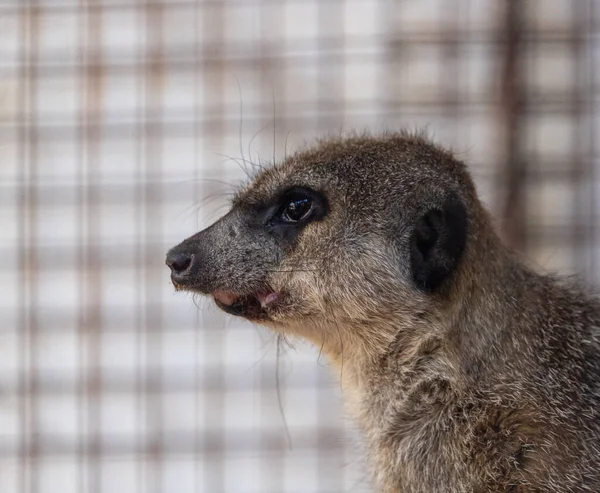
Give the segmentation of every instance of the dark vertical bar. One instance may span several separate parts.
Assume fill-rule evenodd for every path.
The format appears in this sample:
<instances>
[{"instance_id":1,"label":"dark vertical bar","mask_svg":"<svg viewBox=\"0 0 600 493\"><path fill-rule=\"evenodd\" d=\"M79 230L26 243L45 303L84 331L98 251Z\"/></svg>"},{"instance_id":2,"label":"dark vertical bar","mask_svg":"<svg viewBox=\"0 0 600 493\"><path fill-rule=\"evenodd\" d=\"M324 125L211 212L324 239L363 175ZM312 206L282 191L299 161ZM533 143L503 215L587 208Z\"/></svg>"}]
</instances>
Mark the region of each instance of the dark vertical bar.
<instances>
[{"instance_id":1,"label":"dark vertical bar","mask_svg":"<svg viewBox=\"0 0 600 493\"><path fill-rule=\"evenodd\" d=\"M388 2L381 0L377 0L377 21L379 36L379 44L382 52L377 63L384 66L389 70L380 70L377 82L379 89L379 95L372 103L376 114L380 114L383 121L388 106L393 99L393 95L390 90L389 82L387 78L390 71L388 62L390 58L390 46L387 42L388 30L387 28L388 24L387 20L390 9ZM345 444L345 451L348 452L348 448Z\"/></svg>"},{"instance_id":2,"label":"dark vertical bar","mask_svg":"<svg viewBox=\"0 0 600 493\"><path fill-rule=\"evenodd\" d=\"M571 234L578 242L573 253L576 262L577 272L582 272L591 281L595 281L594 260L595 241L594 226L594 174L594 164L593 157L594 135L591 131L594 119L593 94L593 82L590 76L593 71L593 63L588 55L592 48L591 26L592 2L581 1L571 3L572 15L571 35L573 40L571 45L572 57L575 62L574 81L570 96L573 115L573 125L571 166L573 166L574 186L576 192L576 217L573 223L574 230Z\"/></svg>"},{"instance_id":3,"label":"dark vertical bar","mask_svg":"<svg viewBox=\"0 0 600 493\"><path fill-rule=\"evenodd\" d=\"M567 27L570 40L567 43L574 66L573 80L567 97L565 112L570 117L569 122L571 129L571 140L568 155L564 156L568 161L563 164L570 169L571 186L575 196L574 211L571 223L566 232L570 239L569 244L571 256L576 272L585 272L589 247L586 223L587 219L586 206L588 191L585 182L587 171L584 155L586 151L585 134L584 128L586 111L585 104L585 90L582 83L585 79L584 47L585 41L585 31L579 16L582 7L586 7L585 2L572 2L570 6L571 10L571 24Z\"/></svg>"},{"instance_id":4,"label":"dark vertical bar","mask_svg":"<svg viewBox=\"0 0 600 493\"><path fill-rule=\"evenodd\" d=\"M146 129L145 125L146 109L146 84L144 66L146 59L146 44L148 36L141 28L142 18L146 11L147 6L145 2L138 5L136 9L137 19L140 24L138 31L141 39L136 40L142 47L140 52L135 53L138 70L136 70L138 91L135 126L136 158L135 172L134 213L136 227L135 236L135 278L137 286L144 286L145 276L143 261L145 250L142 239L145 234L145 186L143 182L146 153L145 142ZM146 454L149 445L149 419L146 399L148 371L147 350L146 314L143 308L146 294L145 289L137 289L136 294L136 309L135 322L136 344L136 376L135 380L136 412L140 421L135 449L137 470L136 479L138 493L150 491L152 487L152 478L149 478Z\"/></svg>"},{"instance_id":5,"label":"dark vertical bar","mask_svg":"<svg viewBox=\"0 0 600 493\"><path fill-rule=\"evenodd\" d=\"M598 189L597 179L598 175L596 167L600 165L600 157L597 149L600 147L596 136L600 135L596 116L600 114L600 105L596 99L600 91L599 79L600 75L598 64L595 59L595 50L600 48L595 46L600 43L600 26L596 24L598 4L595 0L589 0L589 10L586 28L588 36L588 52L587 63L589 68L587 81L588 87L587 98L591 108L588 133L591 144L589 163L590 172L589 181L592 185L588 206L591 212L589 219L589 234L591 241L591 251L589 269L593 281L597 286L600 282L600 272L598 272L598 251L596 243L598 239L598 202L596 194Z\"/></svg>"},{"instance_id":6,"label":"dark vertical bar","mask_svg":"<svg viewBox=\"0 0 600 493\"><path fill-rule=\"evenodd\" d=\"M85 169L86 211L85 224L86 249L85 260L86 281L85 314L84 319L87 347L87 366L89 371L86 384L87 400L88 439L87 454L89 458L89 488L91 493L100 493L102 488L103 437L100 430L103 386L101 368L101 358L102 352L100 332L102 328L102 293L101 238L97 226L99 222L99 211L101 200L99 186L93 181L98 174L100 163L101 116L103 92L102 25L103 8L99 0L92 0L94 8L88 10L87 23L88 44L87 61L87 69L85 73L84 117L85 127L84 135L86 168Z\"/></svg>"},{"instance_id":7,"label":"dark vertical bar","mask_svg":"<svg viewBox=\"0 0 600 493\"><path fill-rule=\"evenodd\" d=\"M464 116L464 106L461 101L460 78L462 72L459 68L459 59L461 35L459 30L462 26L460 21L465 11L465 0L458 2L446 3L443 8L442 23L446 24L449 19L453 19L453 23L448 23L448 28L439 27L439 31L443 34L444 42L439 48L444 57L440 62L443 68L442 77L438 82L441 91L445 92L442 98L445 112L452 127L452 145L456 146L459 139L460 132L465 130L461 123Z\"/></svg>"},{"instance_id":8,"label":"dark vertical bar","mask_svg":"<svg viewBox=\"0 0 600 493\"><path fill-rule=\"evenodd\" d=\"M388 36L386 59L386 64L389 68L387 72L386 84L389 89L389 99L391 104L397 108L399 113L402 111L401 104L402 97L399 88L399 82L403 77L403 67L408 59L407 54L407 44L401 39L402 29L402 22L393 23L388 19L387 23L389 31ZM395 8L388 6L389 12L389 18L392 19L396 16L396 12L406 0L399 0Z\"/></svg>"},{"instance_id":9,"label":"dark vertical bar","mask_svg":"<svg viewBox=\"0 0 600 493\"><path fill-rule=\"evenodd\" d=\"M76 133L78 166L76 179L77 187L76 192L77 214L77 241L76 262L78 279L79 297L77 319L78 347L77 403L78 429L79 434L77 438L78 470L78 483L80 491L90 491L88 447L84 431L87 427L87 420L88 396L86 367L87 363L87 337L85 295L87 277L86 270L86 215L87 195L85 187L85 167L86 150L85 141L86 75L87 53L85 48L87 40L87 13L85 8L87 0L80 0L78 7L82 20L79 24L79 47L77 76L79 80L79 97L78 101L79 111Z\"/></svg>"},{"instance_id":10,"label":"dark vertical bar","mask_svg":"<svg viewBox=\"0 0 600 493\"><path fill-rule=\"evenodd\" d=\"M32 5L30 32L30 71L29 100L31 104L30 108L29 145L30 153L29 158L29 174L27 178L27 184L30 192L27 199L27 215L25 220L29 225L28 259L30 296L28 309L29 319L29 373L28 392L30 396L29 430L30 436L30 443L29 454L31 462L31 479L30 488L32 493L39 491L40 447L38 424L40 414L38 398L41 390L37 365L37 357L40 351L39 336L39 303L38 284L40 267L38 259L39 245L37 237L38 213L38 187L40 182L38 164L39 143L38 94L38 83L41 77L38 72L40 44L39 40L40 18L44 13L37 0Z\"/></svg>"},{"instance_id":11,"label":"dark vertical bar","mask_svg":"<svg viewBox=\"0 0 600 493\"><path fill-rule=\"evenodd\" d=\"M19 109L18 120L18 181L20 189L18 204L18 259L21 282L19 286L18 340L19 352L18 384L19 400L19 422L20 426L18 451L19 467L19 488L22 493L33 491L35 486L33 478L35 465L32 455L32 426L31 379L33 378L31 368L31 352L32 326L34 322L33 288L35 281L35 267L32 253L31 229L35 219L32 208L34 191L30 185L33 165L32 118L34 114L32 100L35 93L35 86L32 71L34 60L34 37L37 30L38 7L29 0L20 10L21 30L20 36L18 105Z\"/></svg>"},{"instance_id":12,"label":"dark vertical bar","mask_svg":"<svg viewBox=\"0 0 600 493\"><path fill-rule=\"evenodd\" d=\"M525 250L527 243L526 178L527 174L526 163L521 154L522 136L524 132L522 114L524 102L523 84L521 78L521 66L520 51L522 47L522 3L518 0L500 0L505 9L504 27L501 35L504 51L501 94L500 117L504 141L505 162L501 173L505 194L500 208L501 214L501 227L507 242L510 246L518 250Z\"/></svg>"},{"instance_id":13,"label":"dark vertical bar","mask_svg":"<svg viewBox=\"0 0 600 493\"><path fill-rule=\"evenodd\" d=\"M334 63L325 55L330 49L331 43L343 46L339 41L345 41L342 31L343 26L342 22L344 10L343 0L332 2L322 2L318 4L318 15L317 48L320 54L317 56L318 70L317 122L317 129L321 134L333 130L329 121L337 122L336 117L342 114L345 109L342 97L344 93L344 77L341 73L345 66L336 59ZM330 120L330 115L334 115L334 119ZM334 130L342 130L341 127Z\"/></svg>"},{"instance_id":14,"label":"dark vertical bar","mask_svg":"<svg viewBox=\"0 0 600 493\"><path fill-rule=\"evenodd\" d=\"M157 0L148 0L146 4L146 44L145 61L146 71L145 78L144 123L145 164L143 173L144 187L143 192L145 233L143 237L143 270L145 298L145 320L147 333L146 344L146 357L148 372L148 386L145 390L150 438L149 458L150 462L148 491L160 493L162 484L164 441L162 419L162 399L163 395L161 358L162 338L162 311L159 301L161 292L163 257L164 253L155 240L161 233L161 215L162 195L160 187L153 185L153 176L162 177L162 152L163 118L162 101L164 74L163 21L163 5Z\"/></svg>"}]
</instances>

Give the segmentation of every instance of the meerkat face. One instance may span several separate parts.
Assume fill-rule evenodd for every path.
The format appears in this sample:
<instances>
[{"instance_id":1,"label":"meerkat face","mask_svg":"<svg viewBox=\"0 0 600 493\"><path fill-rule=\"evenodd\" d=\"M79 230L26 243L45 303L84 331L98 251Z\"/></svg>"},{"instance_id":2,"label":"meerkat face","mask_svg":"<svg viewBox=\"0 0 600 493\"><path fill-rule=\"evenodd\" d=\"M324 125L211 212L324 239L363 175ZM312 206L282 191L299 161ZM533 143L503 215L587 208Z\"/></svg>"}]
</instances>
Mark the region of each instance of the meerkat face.
<instances>
[{"instance_id":1,"label":"meerkat face","mask_svg":"<svg viewBox=\"0 0 600 493\"><path fill-rule=\"evenodd\" d=\"M468 220L463 198L455 192L459 188L455 174L462 166L447 154L420 139L396 138L357 138L325 143L260 172L254 180L236 195L229 213L207 229L187 239L169 251L167 261L175 288L210 295L225 312L269 325L299 328L303 325L348 320L372 320L387 311L422 306L456 270L465 246Z\"/></svg>"}]
</instances>

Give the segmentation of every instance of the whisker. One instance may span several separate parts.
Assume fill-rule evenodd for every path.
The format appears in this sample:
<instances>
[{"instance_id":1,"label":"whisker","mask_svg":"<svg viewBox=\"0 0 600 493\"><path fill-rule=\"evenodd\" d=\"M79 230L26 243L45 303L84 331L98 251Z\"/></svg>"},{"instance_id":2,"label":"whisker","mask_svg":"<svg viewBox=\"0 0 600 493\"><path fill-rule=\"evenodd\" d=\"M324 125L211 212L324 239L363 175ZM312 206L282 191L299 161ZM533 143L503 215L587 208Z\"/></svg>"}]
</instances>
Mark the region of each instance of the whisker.
<instances>
[{"instance_id":1,"label":"whisker","mask_svg":"<svg viewBox=\"0 0 600 493\"><path fill-rule=\"evenodd\" d=\"M287 160L287 149L288 139L290 135L291 131L291 130L287 132L284 144L284 160Z\"/></svg>"},{"instance_id":2,"label":"whisker","mask_svg":"<svg viewBox=\"0 0 600 493\"><path fill-rule=\"evenodd\" d=\"M198 304L200 300L200 295L194 293L193 295L192 293L192 301L193 303L199 311L203 311L203 309Z\"/></svg>"},{"instance_id":3,"label":"whisker","mask_svg":"<svg viewBox=\"0 0 600 493\"><path fill-rule=\"evenodd\" d=\"M268 351L265 351L263 355L257 360L248 367L248 371L253 370L259 363L263 362L267 355L268 355ZM255 325L253 324L252 324L253 326ZM255 328L257 331L256 327Z\"/></svg>"},{"instance_id":4,"label":"whisker","mask_svg":"<svg viewBox=\"0 0 600 493\"><path fill-rule=\"evenodd\" d=\"M216 200L220 198L227 198L232 196L233 194L228 192L218 191L220 192L215 192L206 196L196 203L194 203L184 209L180 214L178 218L185 214L192 212L198 212L201 208L206 206Z\"/></svg>"},{"instance_id":5,"label":"whisker","mask_svg":"<svg viewBox=\"0 0 600 493\"><path fill-rule=\"evenodd\" d=\"M224 163L230 160L231 161L235 162L242 171L246 176L247 178L251 179L252 177L250 173L248 171L243 165L240 161L241 160L219 153L213 153L216 155L228 158L222 163ZM243 163L246 160L242 160Z\"/></svg>"},{"instance_id":6,"label":"whisker","mask_svg":"<svg viewBox=\"0 0 600 493\"><path fill-rule=\"evenodd\" d=\"M320 360L322 356L323 346L324 348L325 336L325 332L322 330L321 329L322 335L322 343L320 347L319 352L317 359L317 365L318 363L321 367L322 366Z\"/></svg>"},{"instance_id":7,"label":"whisker","mask_svg":"<svg viewBox=\"0 0 600 493\"><path fill-rule=\"evenodd\" d=\"M295 351L295 347L293 344L284 333L282 334L280 334L282 339L290 349Z\"/></svg>"},{"instance_id":8,"label":"whisker","mask_svg":"<svg viewBox=\"0 0 600 493\"><path fill-rule=\"evenodd\" d=\"M250 140L248 144L248 155L251 157L252 154L251 149L252 144L258 135L263 131L269 126L271 125L271 123L267 123L258 130L253 136ZM261 170L265 170L264 169L259 163L258 166Z\"/></svg>"},{"instance_id":9,"label":"whisker","mask_svg":"<svg viewBox=\"0 0 600 493\"><path fill-rule=\"evenodd\" d=\"M231 188L235 188L235 185L229 182L212 178L206 178L197 177L181 180L167 181L168 184L180 185L185 184L192 182L204 182L215 183L226 186ZM220 155L226 157L226 156Z\"/></svg>"},{"instance_id":10,"label":"whisker","mask_svg":"<svg viewBox=\"0 0 600 493\"><path fill-rule=\"evenodd\" d=\"M292 447L292 439L286 419L282 401L281 396L280 384L279 363L281 353L280 340L281 340L279 334L277 338L276 353L276 368L275 370L276 388L278 405L284 426L288 447L291 451Z\"/></svg>"},{"instance_id":11,"label":"whisker","mask_svg":"<svg viewBox=\"0 0 600 493\"><path fill-rule=\"evenodd\" d=\"M336 332L337 332L341 348L341 358L340 379L340 388L343 392L343 381L344 359L344 345L339 326L335 317L334 315L332 318L336 327Z\"/></svg>"},{"instance_id":12,"label":"whisker","mask_svg":"<svg viewBox=\"0 0 600 493\"><path fill-rule=\"evenodd\" d=\"M214 210L211 213L208 217L209 222L214 222L214 217L218 215L218 214L221 210L225 209L229 210L230 205L229 203L225 203L218 207ZM197 216L197 227L199 227L199 219ZM198 217L200 211L198 209Z\"/></svg>"},{"instance_id":13,"label":"whisker","mask_svg":"<svg viewBox=\"0 0 600 493\"><path fill-rule=\"evenodd\" d=\"M241 84L238 77L236 77L238 87L240 102L239 108L240 114L240 122L238 131L239 135L239 148L240 152L243 162L245 162L245 158L243 150L242 142L243 132L243 98L242 93ZM247 168L243 168L247 176L248 175Z\"/></svg>"},{"instance_id":14,"label":"whisker","mask_svg":"<svg viewBox=\"0 0 600 493\"><path fill-rule=\"evenodd\" d=\"M251 179L253 178L252 174L243 164L248 164L254 168L254 167L258 166L250 160L249 160L244 157L240 158L236 158L232 156L222 153L216 153L215 151L214 155L219 156L225 158L222 162L223 163L230 161L232 161L236 163L244 173L246 177Z\"/></svg>"}]
</instances>

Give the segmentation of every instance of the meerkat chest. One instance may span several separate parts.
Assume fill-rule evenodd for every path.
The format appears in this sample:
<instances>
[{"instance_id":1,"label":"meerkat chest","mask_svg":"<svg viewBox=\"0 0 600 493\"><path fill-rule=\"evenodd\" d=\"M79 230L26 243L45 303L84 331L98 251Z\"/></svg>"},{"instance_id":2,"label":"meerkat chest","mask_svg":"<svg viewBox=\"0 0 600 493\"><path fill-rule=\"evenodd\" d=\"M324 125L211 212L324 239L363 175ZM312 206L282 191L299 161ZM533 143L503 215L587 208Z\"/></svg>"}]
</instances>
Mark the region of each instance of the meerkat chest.
<instances>
[{"instance_id":1,"label":"meerkat chest","mask_svg":"<svg viewBox=\"0 0 600 493\"><path fill-rule=\"evenodd\" d=\"M522 490L510 490L511 485L538 482L532 475L531 465L537 452L529 446L536 441L537 431L512 407L476 401L471 398L458 399L453 395L448 382L442 379L431 379L415 383L409 390L400 389L383 391L373 388L350 394L348 404L364 434L375 483L385 493L458 492L478 491L501 492Z\"/></svg>"},{"instance_id":2,"label":"meerkat chest","mask_svg":"<svg viewBox=\"0 0 600 493\"><path fill-rule=\"evenodd\" d=\"M466 491L465 456L464 440L460 438L462 430L458 423L451 418L451 413L440 398L434 398L432 394L439 391L427 391L400 392L375 395L365 392L361 398L356 392L352 397L351 410L365 435L369 457L376 484L386 493L410 491ZM443 478L443 484L439 483L439 478Z\"/></svg>"}]
</instances>

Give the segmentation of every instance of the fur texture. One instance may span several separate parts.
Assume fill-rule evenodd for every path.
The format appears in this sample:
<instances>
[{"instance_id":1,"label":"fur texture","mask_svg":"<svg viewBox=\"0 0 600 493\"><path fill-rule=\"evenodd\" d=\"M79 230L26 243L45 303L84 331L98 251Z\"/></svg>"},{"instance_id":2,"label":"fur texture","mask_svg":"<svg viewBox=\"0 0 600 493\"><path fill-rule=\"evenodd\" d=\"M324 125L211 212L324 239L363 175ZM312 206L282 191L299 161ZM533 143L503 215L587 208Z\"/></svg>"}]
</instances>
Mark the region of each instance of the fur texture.
<instances>
[{"instance_id":1,"label":"fur texture","mask_svg":"<svg viewBox=\"0 0 600 493\"><path fill-rule=\"evenodd\" d=\"M263 171L238 192L230 212L211 227L176 246L168 255L176 287L212 295L225 311L252 319L283 333L307 338L325 352L341 377L346 403L365 436L375 484L383 493L548 492L600 492L600 304L582 288L529 270L496 236L464 163L420 137L401 133L327 140ZM288 207L291 190L304 189L316 195L308 201L318 203L302 221L290 223L280 211L298 211L299 203ZM177 254L193 260L185 269L172 267Z\"/></svg>"}]
</instances>

